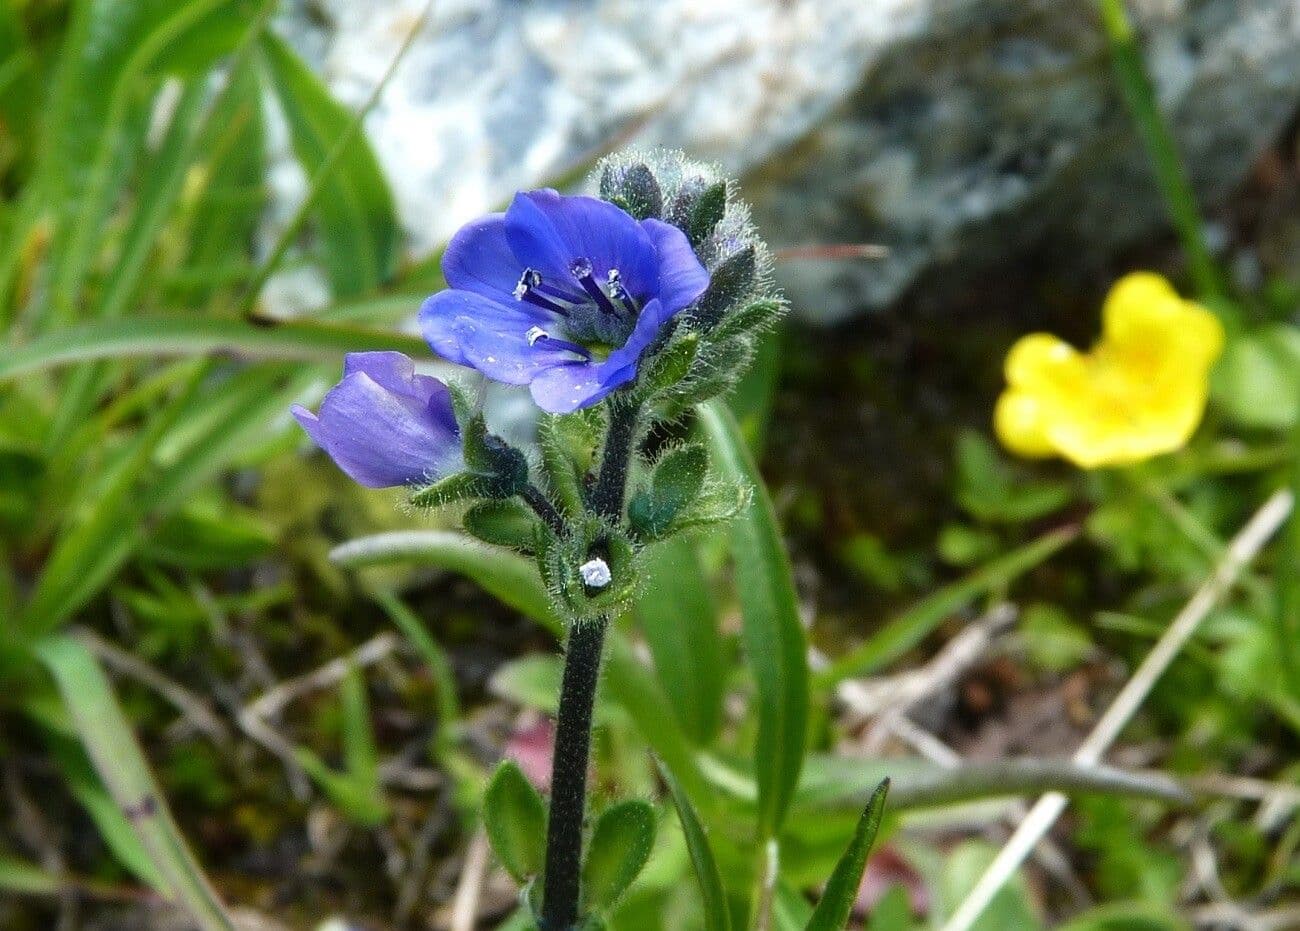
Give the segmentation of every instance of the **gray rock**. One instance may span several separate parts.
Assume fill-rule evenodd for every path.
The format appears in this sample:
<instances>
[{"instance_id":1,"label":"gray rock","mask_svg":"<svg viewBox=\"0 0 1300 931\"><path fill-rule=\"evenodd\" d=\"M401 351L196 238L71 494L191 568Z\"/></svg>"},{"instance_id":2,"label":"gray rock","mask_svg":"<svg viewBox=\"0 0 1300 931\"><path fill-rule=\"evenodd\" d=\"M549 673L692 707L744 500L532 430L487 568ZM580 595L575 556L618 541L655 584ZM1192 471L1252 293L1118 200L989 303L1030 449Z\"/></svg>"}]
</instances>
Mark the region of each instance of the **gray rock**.
<instances>
[{"instance_id":1,"label":"gray rock","mask_svg":"<svg viewBox=\"0 0 1300 931\"><path fill-rule=\"evenodd\" d=\"M875 241L891 247L885 260L785 263L782 279L799 312L826 322L888 304L919 283L959 281L1049 240L1102 257L1160 228L1164 220L1145 161L1119 97L1091 3L1060 0L438 0L434 16L366 126L392 181L414 250L434 249L464 220L503 203L514 190L546 182L610 146L665 144L744 173L758 222L775 244ZM1300 102L1300 0L1146 0L1137 11L1162 104L1173 117L1197 187L1207 204L1221 203ZM337 95L353 105L364 101L422 8L425 0L298 0L280 20L284 33L318 66Z\"/></svg>"}]
</instances>

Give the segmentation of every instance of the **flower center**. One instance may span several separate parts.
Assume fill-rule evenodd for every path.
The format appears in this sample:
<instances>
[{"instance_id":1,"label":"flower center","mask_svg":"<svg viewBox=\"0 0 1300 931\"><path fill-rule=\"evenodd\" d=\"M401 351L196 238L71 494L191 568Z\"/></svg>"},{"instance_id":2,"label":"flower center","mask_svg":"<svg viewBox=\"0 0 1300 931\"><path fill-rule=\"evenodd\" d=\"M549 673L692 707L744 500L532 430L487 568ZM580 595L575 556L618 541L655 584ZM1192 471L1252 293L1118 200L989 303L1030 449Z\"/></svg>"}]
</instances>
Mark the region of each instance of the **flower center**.
<instances>
[{"instance_id":1,"label":"flower center","mask_svg":"<svg viewBox=\"0 0 1300 931\"><path fill-rule=\"evenodd\" d=\"M558 318L552 328L532 327L526 334L530 347L547 340L550 347L575 352L588 361L593 359L593 347L623 346L634 327L640 308L622 283L619 270L611 267L602 286L590 258L578 257L569 264L570 278L545 279L535 268L525 268L513 292L515 298L552 313Z\"/></svg>"}]
</instances>

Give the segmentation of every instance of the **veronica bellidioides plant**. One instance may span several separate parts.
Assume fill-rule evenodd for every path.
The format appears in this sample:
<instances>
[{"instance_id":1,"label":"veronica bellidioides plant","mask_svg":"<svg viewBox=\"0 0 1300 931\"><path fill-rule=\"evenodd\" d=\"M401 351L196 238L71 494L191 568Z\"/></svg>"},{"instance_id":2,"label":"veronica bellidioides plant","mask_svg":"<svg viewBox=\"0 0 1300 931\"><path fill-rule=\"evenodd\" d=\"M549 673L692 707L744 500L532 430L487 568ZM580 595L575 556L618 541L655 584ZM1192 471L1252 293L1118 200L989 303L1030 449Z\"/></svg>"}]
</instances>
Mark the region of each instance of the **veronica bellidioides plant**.
<instances>
[{"instance_id":1,"label":"veronica bellidioides plant","mask_svg":"<svg viewBox=\"0 0 1300 931\"><path fill-rule=\"evenodd\" d=\"M566 620L568 631L556 733L549 810L512 764L500 768L486 795L488 832L504 865L526 886L535 917L545 931L564 931L594 922L627 890L648 857L654 830L653 811L639 800L614 804L601 815L584 844L592 716L606 630L638 590L638 557L646 546L690 528L728 520L746 503L750 490L712 475L707 448L691 442L644 454L644 441L653 424L677 419L736 383L752 357L755 342L785 307L770 285L770 257L728 181L709 168L662 152L648 158L610 158L599 168L599 196L566 196L549 189L518 193L507 210L469 223L452 238L442 262L448 289L429 297L419 312L422 333L437 354L497 382L526 387L542 412L535 456L492 434L471 391L416 372L413 361L392 351L349 355L342 381L327 394L317 414L298 407L294 413L313 439L356 481L370 487L406 486L416 507L467 504L463 522L468 533L533 557L557 614Z\"/></svg>"}]
</instances>

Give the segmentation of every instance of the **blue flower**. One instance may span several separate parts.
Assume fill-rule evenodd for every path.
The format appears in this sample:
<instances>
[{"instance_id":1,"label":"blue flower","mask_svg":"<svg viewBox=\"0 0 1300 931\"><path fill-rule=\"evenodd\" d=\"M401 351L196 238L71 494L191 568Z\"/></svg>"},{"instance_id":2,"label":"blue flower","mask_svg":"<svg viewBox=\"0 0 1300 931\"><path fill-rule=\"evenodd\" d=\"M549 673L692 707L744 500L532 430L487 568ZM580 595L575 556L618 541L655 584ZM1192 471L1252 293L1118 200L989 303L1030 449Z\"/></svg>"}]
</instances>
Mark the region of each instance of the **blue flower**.
<instances>
[{"instance_id":1,"label":"blue flower","mask_svg":"<svg viewBox=\"0 0 1300 931\"><path fill-rule=\"evenodd\" d=\"M325 395L318 415L296 404L291 412L315 442L328 453L345 473L362 485L376 488L422 483L438 479L462 467L459 432L447 386L436 378L416 374L412 360L399 352L365 352L346 355L343 379Z\"/></svg>"},{"instance_id":2,"label":"blue flower","mask_svg":"<svg viewBox=\"0 0 1300 931\"><path fill-rule=\"evenodd\" d=\"M491 214L463 227L451 240L441 264L450 289L431 296L419 311L422 330L433 349L448 360L475 368L489 378L513 385L528 385L538 406L557 414L592 405L636 377L639 361L670 319L697 300L709 284L709 275L679 228L655 219L637 220L612 203L586 196L563 196L550 189L517 194L505 214Z\"/></svg>"}]
</instances>

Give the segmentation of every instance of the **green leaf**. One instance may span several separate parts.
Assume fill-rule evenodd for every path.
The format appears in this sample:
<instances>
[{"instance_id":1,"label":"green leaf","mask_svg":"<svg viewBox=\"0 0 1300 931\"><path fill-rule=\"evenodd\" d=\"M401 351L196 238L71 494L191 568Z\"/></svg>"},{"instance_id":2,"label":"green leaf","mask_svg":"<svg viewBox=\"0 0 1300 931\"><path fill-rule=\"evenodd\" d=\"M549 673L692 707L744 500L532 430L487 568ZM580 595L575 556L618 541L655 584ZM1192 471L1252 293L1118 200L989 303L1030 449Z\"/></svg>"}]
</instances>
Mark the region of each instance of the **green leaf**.
<instances>
[{"instance_id":1,"label":"green leaf","mask_svg":"<svg viewBox=\"0 0 1300 931\"><path fill-rule=\"evenodd\" d=\"M387 281L396 266L400 237L392 194L377 160L363 134L357 133L337 163L315 202L326 269L335 296L352 296L372 291ZM287 120L294 152L309 178L323 166L335 140L348 130L355 116L333 99L321 82L286 43L270 34L263 37L262 46L272 89Z\"/></svg>"},{"instance_id":2,"label":"green leaf","mask_svg":"<svg viewBox=\"0 0 1300 931\"><path fill-rule=\"evenodd\" d=\"M642 800L629 800L613 804L603 812L597 821L587 850L583 868L582 890L585 908L601 912L610 909L632 884L645 865L653 848L655 832L655 814L653 806Z\"/></svg>"},{"instance_id":3,"label":"green leaf","mask_svg":"<svg viewBox=\"0 0 1300 931\"><path fill-rule=\"evenodd\" d=\"M812 916L806 927L806 931L843 931L847 924L865 871L868 856L876 838L882 818L890 780L884 779L875 790L861 816L849 846L835 868Z\"/></svg>"},{"instance_id":4,"label":"green leaf","mask_svg":"<svg viewBox=\"0 0 1300 931\"><path fill-rule=\"evenodd\" d=\"M340 693L341 698L344 757L348 774L358 785L365 788L373 796L382 800L382 787L379 772L379 755L371 723L371 715L364 676L359 666L353 663L342 681Z\"/></svg>"},{"instance_id":5,"label":"green leaf","mask_svg":"<svg viewBox=\"0 0 1300 931\"><path fill-rule=\"evenodd\" d=\"M1233 339L1215 369L1212 379L1212 390L1216 402L1236 424L1244 427L1281 429L1294 425L1300 417L1300 327L1278 324L1261 328Z\"/></svg>"},{"instance_id":6,"label":"green leaf","mask_svg":"<svg viewBox=\"0 0 1300 931\"><path fill-rule=\"evenodd\" d=\"M733 416L724 406L714 402L700 407L700 423L709 441L712 458L724 481L754 488L752 501L730 526L743 626L743 639L752 671L758 699L758 732L754 757L758 781L759 833L764 838L776 837L794 792L805 755L809 705L806 647L791 571L771 502Z\"/></svg>"},{"instance_id":7,"label":"green leaf","mask_svg":"<svg viewBox=\"0 0 1300 931\"><path fill-rule=\"evenodd\" d=\"M20 859L0 854L0 889L7 893L20 894L52 895L58 893L64 886L62 880L57 876L36 865Z\"/></svg>"},{"instance_id":8,"label":"green leaf","mask_svg":"<svg viewBox=\"0 0 1300 931\"><path fill-rule=\"evenodd\" d=\"M1175 914L1170 907L1144 903L1120 903L1105 905L1091 910L1060 927L1057 931L1190 931L1192 925Z\"/></svg>"},{"instance_id":9,"label":"green leaf","mask_svg":"<svg viewBox=\"0 0 1300 931\"><path fill-rule=\"evenodd\" d=\"M505 869L522 885L541 873L543 867L546 829L546 810L542 798L513 760L502 761L487 787L483 803L483 817L486 830L493 849Z\"/></svg>"},{"instance_id":10,"label":"green leaf","mask_svg":"<svg viewBox=\"0 0 1300 931\"><path fill-rule=\"evenodd\" d=\"M931 594L903 613L892 619L865 642L816 673L815 684L820 688L831 688L845 678L864 675L877 671L915 647L947 618L985 593L1003 588L1020 576L1044 562L1079 536L1078 527L1067 527L1053 530Z\"/></svg>"},{"instance_id":11,"label":"green leaf","mask_svg":"<svg viewBox=\"0 0 1300 931\"><path fill-rule=\"evenodd\" d=\"M261 325L245 321L192 317L157 317L106 321L52 331L24 344L0 348L0 381L48 368L95 359L232 353L262 358L339 361L345 353L373 350L397 350L418 358L429 358L430 352L422 338L352 326L297 323Z\"/></svg>"},{"instance_id":12,"label":"green leaf","mask_svg":"<svg viewBox=\"0 0 1300 931\"><path fill-rule=\"evenodd\" d=\"M731 931L731 921L726 894L718 867L705 831L694 808L678 782L667 769L661 767L661 774L673 798L699 886L703 905L705 931Z\"/></svg>"},{"instance_id":13,"label":"green leaf","mask_svg":"<svg viewBox=\"0 0 1300 931\"><path fill-rule=\"evenodd\" d=\"M102 781L132 825L176 903L183 907L204 931L234 931L234 925L183 840L105 676L90 651L78 641L63 635L43 638L35 652L54 677L75 726Z\"/></svg>"},{"instance_id":14,"label":"green leaf","mask_svg":"<svg viewBox=\"0 0 1300 931\"><path fill-rule=\"evenodd\" d=\"M1059 509L1069 501L1071 493L1069 485L1062 483L1020 481L990 440L976 431L967 429L959 433L956 449L957 483L955 497L962 508L975 518L991 522L1022 523L1042 517Z\"/></svg>"},{"instance_id":15,"label":"green leaf","mask_svg":"<svg viewBox=\"0 0 1300 931\"><path fill-rule=\"evenodd\" d=\"M981 916L972 926L972 931L1037 931L1045 926L1034 912L1026 883L1018 872L1011 881L998 892ZM939 892L944 913L950 914L972 889L996 856L996 851L983 843L972 841L962 844L950 855L943 871Z\"/></svg>"},{"instance_id":16,"label":"green leaf","mask_svg":"<svg viewBox=\"0 0 1300 931\"><path fill-rule=\"evenodd\" d=\"M164 897L170 894L169 888L140 839L135 828L107 792L81 747L68 738L50 733L50 749L62 778L69 791L89 816L101 838L114 858L133 875Z\"/></svg>"},{"instance_id":17,"label":"green leaf","mask_svg":"<svg viewBox=\"0 0 1300 931\"><path fill-rule=\"evenodd\" d=\"M532 562L508 550L487 546L464 534L448 531L399 531L357 539L341 545L331 551L330 558L338 564L353 568L409 561L432 565L467 576L503 603L544 624L558 636L562 636L563 623L551 608L549 597Z\"/></svg>"},{"instance_id":18,"label":"green leaf","mask_svg":"<svg viewBox=\"0 0 1300 931\"><path fill-rule=\"evenodd\" d=\"M719 671L727 668L717 612L692 541L680 535L647 548L642 555L642 593L635 605L635 613L654 660L656 674L683 730L700 745L709 744L721 727L725 678ZM664 592L672 592L672 598L663 597Z\"/></svg>"}]
</instances>

